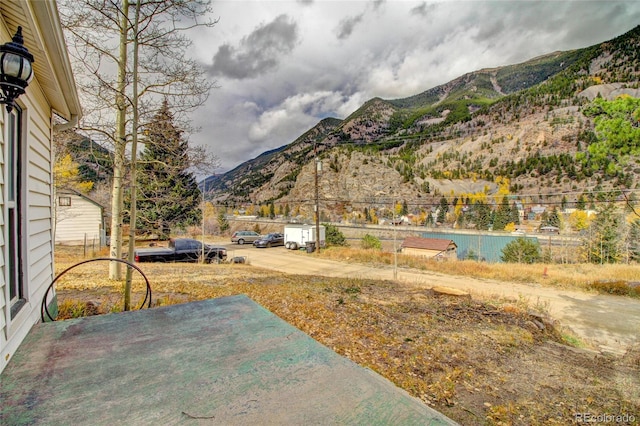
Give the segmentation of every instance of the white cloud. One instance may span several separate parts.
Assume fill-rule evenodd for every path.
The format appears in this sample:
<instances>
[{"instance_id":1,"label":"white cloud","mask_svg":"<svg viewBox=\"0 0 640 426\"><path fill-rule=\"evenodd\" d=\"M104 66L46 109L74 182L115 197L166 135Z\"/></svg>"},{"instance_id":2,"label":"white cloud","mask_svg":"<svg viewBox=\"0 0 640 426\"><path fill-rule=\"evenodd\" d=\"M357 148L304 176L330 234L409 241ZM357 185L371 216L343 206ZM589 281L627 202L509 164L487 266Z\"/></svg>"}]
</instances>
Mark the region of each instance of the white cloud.
<instances>
[{"instance_id":1,"label":"white cloud","mask_svg":"<svg viewBox=\"0 0 640 426\"><path fill-rule=\"evenodd\" d=\"M301 134L300 130L301 126L311 127L319 121L318 117L324 115L330 111L338 111L344 103L340 94L336 92L321 91L312 93L296 94L286 99L276 107L263 112L255 123L250 126L248 135L250 140L254 142L272 139L274 136L289 137L288 143L292 141Z\"/></svg>"},{"instance_id":2,"label":"white cloud","mask_svg":"<svg viewBox=\"0 0 640 426\"><path fill-rule=\"evenodd\" d=\"M414 95L478 69L517 63L551 51L581 48L612 38L632 29L640 20L640 2L610 1L450 1L436 2L391 0L371 2L353 1L294 0L264 1L225 0L212 3L220 22L213 29L194 31L194 53L215 75L219 88L212 91L209 102L193 115L194 124L204 130L191 138L196 144L209 144L222 161L221 169L228 170L266 150L288 144L327 115L345 118L373 96L390 99Z\"/></svg>"}]
</instances>

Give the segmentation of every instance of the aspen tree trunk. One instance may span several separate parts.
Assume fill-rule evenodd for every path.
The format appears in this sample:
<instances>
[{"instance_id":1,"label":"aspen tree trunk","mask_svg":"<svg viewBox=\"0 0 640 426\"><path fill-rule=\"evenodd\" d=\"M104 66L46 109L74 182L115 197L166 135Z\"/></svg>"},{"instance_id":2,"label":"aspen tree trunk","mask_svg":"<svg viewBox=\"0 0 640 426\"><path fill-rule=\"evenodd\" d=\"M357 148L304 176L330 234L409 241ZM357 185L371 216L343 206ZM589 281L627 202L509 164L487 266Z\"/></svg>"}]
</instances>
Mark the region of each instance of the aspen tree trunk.
<instances>
[{"instance_id":1,"label":"aspen tree trunk","mask_svg":"<svg viewBox=\"0 0 640 426\"><path fill-rule=\"evenodd\" d=\"M136 212L137 192L136 175L138 123L139 119L138 106L138 32L140 9L140 2L136 3L134 22L133 25L133 57L132 82L133 86L132 95L132 111L133 115L132 124L133 131L132 136L131 159L130 166L130 178L131 182L130 187L131 198L130 203L130 222L128 252L128 261L133 263L134 257L136 230ZM131 309L131 289L133 268L128 267L126 274L124 298L124 310L127 311Z\"/></svg>"},{"instance_id":2,"label":"aspen tree trunk","mask_svg":"<svg viewBox=\"0 0 640 426\"><path fill-rule=\"evenodd\" d=\"M126 98L124 93L126 85L127 44L128 34L128 1L124 1L121 19L117 90L116 99L116 128L113 172L113 184L111 202L112 207L110 253L110 257L122 259L122 245L123 241L122 234L123 192L123 181L125 173L126 137ZM120 262L110 262L109 271L109 279L118 281L122 278Z\"/></svg>"}]
</instances>

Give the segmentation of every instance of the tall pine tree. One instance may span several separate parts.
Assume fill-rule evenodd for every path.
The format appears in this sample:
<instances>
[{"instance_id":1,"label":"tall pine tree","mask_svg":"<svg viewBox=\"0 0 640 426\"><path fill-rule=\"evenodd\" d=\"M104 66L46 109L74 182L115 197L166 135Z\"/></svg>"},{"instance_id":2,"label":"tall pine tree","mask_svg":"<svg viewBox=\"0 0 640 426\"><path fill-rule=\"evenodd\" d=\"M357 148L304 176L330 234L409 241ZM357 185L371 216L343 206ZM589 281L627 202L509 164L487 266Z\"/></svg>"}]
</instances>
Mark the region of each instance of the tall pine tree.
<instances>
[{"instance_id":1,"label":"tall pine tree","mask_svg":"<svg viewBox=\"0 0 640 426\"><path fill-rule=\"evenodd\" d=\"M614 204L607 204L599 208L594 220L590 224L588 232L583 239L581 248L583 259L588 262L593 263L617 263L624 257L621 249L620 232L620 228L623 218Z\"/></svg>"},{"instance_id":2,"label":"tall pine tree","mask_svg":"<svg viewBox=\"0 0 640 426\"><path fill-rule=\"evenodd\" d=\"M640 219L637 219L630 224L630 229L628 235L627 241L628 251L628 257L630 261L636 262L640 262Z\"/></svg>"},{"instance_id":3,"label":"tall pine tree","mask_svg":"<svg viewBox=\"0 0 640 426\"><path fill-rule=\"evenodd\" d=\"M498 206L493 223L493 230L504 230L506 225L510 222L511 214L511 209L509 205L507 196L503 196L502 203Z\"/></svg>"},{"instance_id":4,"label":"tall pine tree","mask_svg":"<svg viewBox=\"0 0 640 426\"><path fill-rule=\"evenodd\" d=\"M520 216L518 208L515 202L511 205L510 218L510 222L514 223L516 225L520 224Z\"/></svg>"},{"instance_id":5,"label":"tall pine tree","mask_svg":"<svg viewBox=\"0 0 640 426\"><path fill-rule=\"evenodd\" d=\"M165 99L161 108L148 125L145 131L146 136L145 145L138 164L138 201L137 226L142 233L156 233L162 238L167 238L172 229L183 229L187 226L199 224L201 219L201 194L194 176L189 171L188 143L174 123L174 118Z\"/></svg>"},{"instance_id":6,"label":"tall pine tree","mask_svg":"<svg viewBox=\"0 0 640 426\"><path fill-rule=\"evenodd\" d=\"M439 209L438 210L437 221L441 224L445 223L446 216L449 210L449 206L446 198L442 197L440 201Z\"/></svg>"},{"instance_id":7,"label":"tall pine tree","mask_svg":"<svg viewBox=\"0 0 640 426\"><path fill-rule=\"evenodd\" d=\"M477 201L477 202L473 204L471 211L473 224L475 222L476 229L483 230L488 230L492 223L492 215L491 208L486 204L481 201Z\"/></svg>"}]
</instances>

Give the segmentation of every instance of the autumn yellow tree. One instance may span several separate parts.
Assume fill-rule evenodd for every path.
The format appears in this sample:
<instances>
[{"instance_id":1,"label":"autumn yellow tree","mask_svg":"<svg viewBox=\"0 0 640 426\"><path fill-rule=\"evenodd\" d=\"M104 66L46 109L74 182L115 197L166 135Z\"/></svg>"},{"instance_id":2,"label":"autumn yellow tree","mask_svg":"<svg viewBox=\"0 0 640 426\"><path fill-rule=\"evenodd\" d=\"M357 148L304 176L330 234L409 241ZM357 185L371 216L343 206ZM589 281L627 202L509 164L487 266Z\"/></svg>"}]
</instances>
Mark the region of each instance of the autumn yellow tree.
<instances>
[{"instance_id":1,"label":"autumn yellow tree","mask_svg":"<svg viewBox=\"0 0 640 426\"><path fill-rule=\"evenodd\" d=\"M576 210L570 214L568 220L570 225L572 229L576 231L580 231L584 230L588 228L590 223L588 215L584 210Z\"/></svg>"},{"instance_id":2,"label":"autumn yellow tree","mask_svg":"<svg viewBox=\"0 0 640 426\"><path fill-rule=\"evenodd\" d=\"M454 207L454 213L456 218L457 218L462 214L462 210L464 206L464 202L463 202L462 198L458 198Z\"/></svg>"},{"instance_id":3,"label":"autumn yellow tree","mask_svg":"<svg viewBox=\"0 0 640 426\"><path fill-rule=\"evenodd\" d=\"M370 217L370 222L373 224L378 224L379 220L376 212L375 209L371 209L369 213Z\"/></svg>"},{"instance_id":4,"label":"autumn yellow tree","mask_svg":"<svg viewBox=\"0 0 640 426\"><path fill-rule=\"evenodd\" d=\"M205 217L211 217L215 216L216 212L216 208L214 206L211 202L207 201L204 206L204 208L203 213Z\"/></svg>"},{"instance_id":5,"label":"autumn yellow tree","mask_svg":"<svg viewBox=\"0 0 640 426\"><path fill-rule=\"evenodd\" d=\"M516 229L515 224L514 222L510 222L506 224L504 230L507 232L514 232Z\"/></svg>"},{"instance_id":6,"label":"autumn yellow tree","mask_svg":"<svg viewBox=\"0 0 640 426\"><path fill-rule=\"evenodd\" d=\"M394 212L395 216L401 216L403 211L403 207L402 203L398 202L397 201L394 205Z\"/></svg>"},{"instance_id":7,"label":"autumn yellow tree","mask_svg":"<svg viewBox=\"0 0 640 426\"><path fill-rule=\"evenodd\" d=\"M498 186L498 189L495 195L494 195L496 202L500 202L504 196L508 196L510 193L509 188L510 190L510 180L505 177L499 176L495 178L495 182Z\"/></svg>"},{"instance_id":8,"label":"autumn yellow tree","mask_svg":"<svg viewBox=\"0 0 640 426\"><path fill-rule=\"evenodd\" d=\"M71 189L86 194L93 188L93 181L81 181L79 170L79 164L74 161L73 160L70 154L66 154L57 160L54 166L54 186L57 191L64 189Z\"/></svg>"}]
</instances>

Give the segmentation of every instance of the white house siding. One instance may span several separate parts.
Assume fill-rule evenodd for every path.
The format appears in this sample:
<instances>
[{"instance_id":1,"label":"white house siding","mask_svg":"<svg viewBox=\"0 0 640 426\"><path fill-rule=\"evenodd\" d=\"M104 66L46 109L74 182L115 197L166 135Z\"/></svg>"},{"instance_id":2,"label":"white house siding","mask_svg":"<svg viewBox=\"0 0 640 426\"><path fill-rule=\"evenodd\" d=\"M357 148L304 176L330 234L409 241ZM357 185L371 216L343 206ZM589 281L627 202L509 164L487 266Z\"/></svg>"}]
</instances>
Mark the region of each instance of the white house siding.
<instances>
[{"instance_id":1,"label":"white house siding","mask_svg":"<svg viewBox=\"0 0 640 426\"><path fill-rule=\"evenodd\" d=\"M6 232L3 221L1 226L3 239L0 248L3 265L1 277L2 313L0 340L0 371L2 370L30 329L40 318L40 304L46 289L53 279L52 212L52 197L51 193L52 173L50 134L50 111L46 103L38 102L39 95L30 99L24 95L19 100L23 110L22 116L27 145L23 149L23 186L26 190L22 201L23 211L23 238L25 238L22 256L24 260L23 277L26 303L15 317L11 319L10 308L6 302L8 295L5 270L6 246L4 239ZM38 91L37 83L32 82L27 90ZM4 152L4 137L2 151ZM2 200L4 206L4 191ZM3 177L5 167L3 163Z\"/></svg>"},{"instance_id":2,"label":"white house siding","mask_svg":"<svg viewBox=\"0 0 640 426\"><path fill-rule=\"evenodd\" d=\"M53 250L52 237L53 221L52 198L53 166L51 142L51 111L40 91L36 90L34 106L41 106L29 109L32 114L28 128L29 142L29 149L27 155L27 171L28 175L27 188L27 226L24 234L28 235L28 256L27 269L29 273L28 289L31 303L35 303L37 310L34 322L39 319L39 308L44 292L53 279Z\"/></svg>"},{"instance_id":3,"label":"white house siding","mask_svg":"<svg viewBox=\"0 0 640 426\"><path fill-rule=\"evenodd\" d=\"M100 241L100 237L102 220L102 209L100 206L88 199L76 194L66 193L61 192L56 195L58 198L63 197L69 197L71 200L71 206L61 206L57 199L56 216L56 222L55 239L56 243L72 244L77 243L82 243L86 240L90 242L93 241Z\"/></svg>"},{"instance_id":4,"label":"white house siding","mask_svg":"<svg viewBox=\"0 0 640 426\"><path fill-rule=\"evenodd\" d=\"M34 76L25 93L17 101L22 111L21 169L22 173L21 190L22 232L21 236L22 250L19 255L23 268L23 296L25 303L15 316L11 318L7 267L8 251L6 165L6 113L4 105L0 105L0 186L0 372L4 369L14 353L31 328L40 318L40 305L45 291L53 279L53 246L52 151L51 147L52 117L54 113L72 122L81 114L81 110L55 2L36 0L0 0L0 44L10 41L18 26L22 26L25 45L35 57Z\"/></svg>"}]
</instances>

